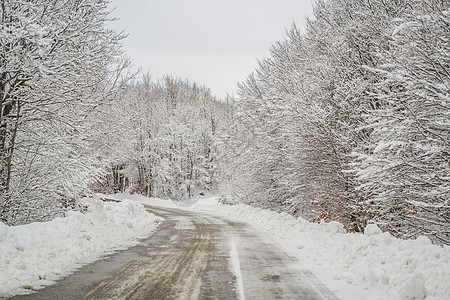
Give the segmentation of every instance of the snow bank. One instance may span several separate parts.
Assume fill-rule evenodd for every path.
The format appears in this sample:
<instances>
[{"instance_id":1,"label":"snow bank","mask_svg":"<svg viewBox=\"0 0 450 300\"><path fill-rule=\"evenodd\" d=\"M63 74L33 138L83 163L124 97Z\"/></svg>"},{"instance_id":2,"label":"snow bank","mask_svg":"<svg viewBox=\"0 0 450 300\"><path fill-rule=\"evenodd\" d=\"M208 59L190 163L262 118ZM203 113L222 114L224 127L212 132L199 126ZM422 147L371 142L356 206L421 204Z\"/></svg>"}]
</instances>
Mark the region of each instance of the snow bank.
<instances>
[{"instance_id":1,"label":"snow bank","mask_svg":"<svg viewBox=\"0 0 450 300\"><path fill-rule=\"evenodd\" d=\"M83 264L93 262L106 253L136 245L138 239L148 236L158 225L162 219L146 211L142 204L129 201L125 201L118 203L104 203L100 201L91 205L86 214L73 211L67 212L64 218L57 218L49 222L28 224L26 225L9 227L0 222L0 298L44 287L51 284L56 280L69 274Z\"/></svg>"},{"instance_id":2,"label":"snow bank","mask_svg":"<svg viewBox=\"0 0 450 300\"><path fill-rule=\"evenodd\" d=\"M129 200L142 203L142 204L153 205L164 207L170 207L175 208L180 206L178 205L177 205L175 201L171 200L167 200L158 198L151 197L149 198L145 196L138 194L121 193L118 193L114 194L96 194L101 198L105 198L118 201Z\"/></svg>"},{"instance_id":3,"label":"snow bank","mask_svg":"<svg viewBox=\"0 0 450 300\"><path fill-rule=\"evenodd\" d=\"M388 233L384 233L375 225L368 225L364 234L358 234L346 233L341 224L336 222L318 224L309 222L301 218L297 219L285 213L278 213L245 205L227 205L213 204L214 199L210 198L198 202L191 208L215 213L249 223L268 232L282 243L287 250L298 257L302 264L301 268L307 268L311 270L342 299L449 299L450 295L450 246L441 247L433 245L426 237L420 237L416 240L403 240L395 238ZM360 293L353 294L348 290L355 286L364 291L363 298Z\"/></svg>"}]
</instances>

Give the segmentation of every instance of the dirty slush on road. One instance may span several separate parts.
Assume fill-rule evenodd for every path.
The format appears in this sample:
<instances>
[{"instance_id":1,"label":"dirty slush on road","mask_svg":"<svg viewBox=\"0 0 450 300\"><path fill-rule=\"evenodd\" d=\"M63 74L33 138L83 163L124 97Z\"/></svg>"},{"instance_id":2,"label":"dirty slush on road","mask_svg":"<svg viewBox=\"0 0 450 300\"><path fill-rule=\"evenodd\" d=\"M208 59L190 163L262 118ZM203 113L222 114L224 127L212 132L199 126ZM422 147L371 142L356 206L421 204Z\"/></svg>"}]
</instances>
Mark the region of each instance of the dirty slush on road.
<instances>
[{"instance_id":1,"label":"dirty slush on road","mask_svg":"<svg viewBox=\"0 0 450 300\"><path fill-rule=\"evenodd\" d=\"M196 217L187 218L181 215L174 216L173 211L168 214L161 210L152 210L153 213L158 214L166 219L154 236L150 238L134 249L139 258L119 270L116 275L109 278L90 288L85 297L89 299L115 298L142 299L237 299L234 285L235 279L230 270L226 251L224 245L218 245L225 241L219 237L221 233L220 225L212 224L201 218Z\"/></svg>"},{"instance_id":2,"label":"dirty slush on road","mask_svg":"<svg viewBox=\"0 0 450 300\"><path fill-rule=\"evenodd\" d=\"M59 281L54 285L30 295L17 296L10 299L237 299L235 284L235 276L231 273L229 265L228 254L226 245L218 245L225 241L220 237L223 233L220 225L212 224L200 218L187 218L184 211L147 208L152 212L166 219L152 236L141 241L139 245L113 254L105 259L83 267L70 276Z\"/></svg>"},{"instance_id":3,"label":"dirty slush on road","mask_svg":"<svg viewBox=\"0 0 450 300\"><path fill-rule=\"evenodd\" d=\"M336 299L334 295L318 282L314 283L313 275L291 268L296 261L275 244L267 243L264 238L255 233L255 229L246 224L178 209L147 206L147 210L166 219L152 236L141 241L137 246L115 253L104 259L83 267L71 275L59 281L54 285L29 295L16 296L10 299L188 299L326 299ZM240 265L238 266L241 278L237 278L231 270L230 251L232 244L239 255Z\"/></svg>"}]
</instances>

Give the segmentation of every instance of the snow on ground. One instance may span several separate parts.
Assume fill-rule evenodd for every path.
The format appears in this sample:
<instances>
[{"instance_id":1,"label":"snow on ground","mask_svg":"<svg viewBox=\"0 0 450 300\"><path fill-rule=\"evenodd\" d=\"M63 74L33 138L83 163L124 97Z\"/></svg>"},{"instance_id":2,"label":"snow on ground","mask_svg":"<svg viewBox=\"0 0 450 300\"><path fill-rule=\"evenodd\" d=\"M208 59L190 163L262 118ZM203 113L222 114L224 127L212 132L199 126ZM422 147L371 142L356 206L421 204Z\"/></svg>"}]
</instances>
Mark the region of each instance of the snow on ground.
<instances>
[{"instance_id":1,"label":"snow on ground","mask_svg":"<svg viewBox=\"0 0 450 300\"><path fill-rule=\"evenodd\" d=\"M298 258L300 262L298 268L310 270L341 299L422 299L435 300L450 299L450 247L446 246L442 247L434 245L425 237L420 237L416 240L403 240L395 238L388 233L384 233L375 225L368 225L364 234L346 233L342 224L336 222L316 224L284 213L280 213L244 205L222 205L217 202L218 196L199 199L190 209L203 211L249 223L267 232L277 240L287 251ZM152 199L136 196L135 200L162 206L173 206L174 202Z\"/></svg>"},{"instance_id":2,"label":"snow on ground","mask_svg":"<svg viewBox=\"0 0 450 300\"><path fill-rule=\"evenodd\" d=\"M310 270L342 299L450 299L450 247L433 245L426 237L420 237L416 240L403 240L395 238L388 233L384 233L375 225L367 225L364 234L346 233L342 224L336 222L316 224L284 213L280 213L244 205L230 205L212 204L217 197L199 200L192 208L215 213L249 223L266 231L280 241L287 251L297 256L301 263L299 267Z\"/></svg>"},{"instance_id":3,"label":"snow on ground","mask_svg":"<svg viewBox=\"0 0 450 300\"><path fill-rule=\"evenodd\" d=\"M87 213L83 214L79 212L70 211L62 218L56 218L49 222L36 223L10 227L0 222L0 298L6 297L36 289L52 284L56 280L69 274L84 264L92 262L113 251L127 248L137 244L137 239L149 236L162 220L162 219L146 211L142 204L131 201L125 201L117 203L111 202L106 203L99 201L90 206Z\"/></svg>"},{"instance_id":4,"label":"snow on ground","mask_svg":"<svg viewBox=\"0 0 450 300\"><path fill-rule=\"evenodd\" d=\"M108 194L110 195L102 194L97 194L99 197L114 200L120 201L125 200L130 200L144 204L161 206L166 207L179 207L175 201L170 200L166 200L158 198L149 198L139 194L119 193L115 193L117 194Z\"/></svg>"}]
</instances>

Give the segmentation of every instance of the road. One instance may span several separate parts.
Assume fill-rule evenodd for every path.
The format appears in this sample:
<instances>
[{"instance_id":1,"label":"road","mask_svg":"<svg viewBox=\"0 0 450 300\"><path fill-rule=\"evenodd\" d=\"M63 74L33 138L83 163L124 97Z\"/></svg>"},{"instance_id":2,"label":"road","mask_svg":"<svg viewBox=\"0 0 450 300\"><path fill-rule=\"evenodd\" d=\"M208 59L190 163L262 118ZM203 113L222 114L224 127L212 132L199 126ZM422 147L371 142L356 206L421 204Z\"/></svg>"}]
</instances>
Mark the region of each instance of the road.
<instances>
[{"instance_id":1,"label":"road","mask_svg":"<svg viewBox=\"0 0 450 300\"><path fill-rule=\"evenodd\" d=\"M139 245L116 253L104 259L83 267L73 274L34 294L13 297L12 299L188 299L325 299L333 300L337 299L311 272L292 267L298 264L297 259L289 255L274 241L268 235L245 223L237 222L206 214L171 208L164 208L153 206L146 206L149 211L166 219L152 236L142 241Z\"/></svg>"}]
</instances>

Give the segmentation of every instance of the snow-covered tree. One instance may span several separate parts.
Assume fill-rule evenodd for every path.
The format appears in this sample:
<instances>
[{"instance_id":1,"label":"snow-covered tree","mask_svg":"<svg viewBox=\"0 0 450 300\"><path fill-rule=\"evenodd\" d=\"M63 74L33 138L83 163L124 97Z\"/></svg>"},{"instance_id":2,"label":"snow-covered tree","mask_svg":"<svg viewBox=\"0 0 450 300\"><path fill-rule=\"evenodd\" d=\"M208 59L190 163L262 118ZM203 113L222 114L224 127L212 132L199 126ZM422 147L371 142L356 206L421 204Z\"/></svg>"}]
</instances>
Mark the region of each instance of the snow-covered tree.
<instances>
[{"instance_id":1,"label":"snow-covered tree","mask_svg":"<svg viewBox=\"0 0 450 300\"><path fill-rule=\"evenodd\" d=\"M448 193L448 111L448 1L329 0L315 2L314 19L308 20L306 31L303 35L294 26L288 31L284 40L273 45L270 57L260 61L259 66L240 87L239 96L235 101L234 123L221 148L228 164L227 177L238 200L273 209L282 210L314 220L340 220L350 230L362 231L366 222L376 222L397 235L415 236L420 233L426 233L442 242L448 243Z\"/></svg>"},{"instance_id":2,"label":"snow-covered tree","mask_svg":"<svg viewBox=\"0 0 450 300\"><path fill-rule=\"evenodd\" d=\"M409 237L426 234L442 243L450 242L450 114L450 48L449 7L447 1L410 1L411 10L394 20L389 42L389 49L380 53L381 60L378 67L370 70L381 78L371 96L376 100L378 105L364 116L371 133L365 145L367 150L358 154L359 162L355 164L360 185L359 189L371 192L369 197L371 211L377 221L393 232Z\"/></svg>"},{"instance_id":3,"label":"snow-covered tree","mask_svg":"<svg viewBox=\"0 0 450 300\"><path fill-rule=\"evenodd\" d=\"M111 169L116 169L116 175L111 177L107 185L116 185L115 190L123 190L128 188L149 196L168 197L181 200L209 191L216 185L216 165L215 136L222 118L222 112L224 104L220 102L210 93L209 89L184 81L167 76L158 81L152 81L148 75L128 86L113 107L114 122L119 122L122 131L114 149L118 150L111 156L116 158L111 163ZM120 177L124 179L120 182L114 182L114 177Z\"/></svg>"},{"instance_id":4,"label":"snow-covered tree","mask_svg":"<svg viewBox=\"0 0 450 300\"><path fill-rule=\"evenodd\" d=\"M124 36L108 29L105 25L110 19L106 0L52 1L35 0L31 1L2 0L0 8L0 203L1 220L11 223L33 220L32 214L45 216L41 209L50 213L54 210L60 211L77 205L77 200L87 188L87 179L96 174L95 165L89 159L92 153L89 149L90 140L87 123L94 111L111 93L120 68L121 52L119 42Z\"/></svg>"}]
</instances>

